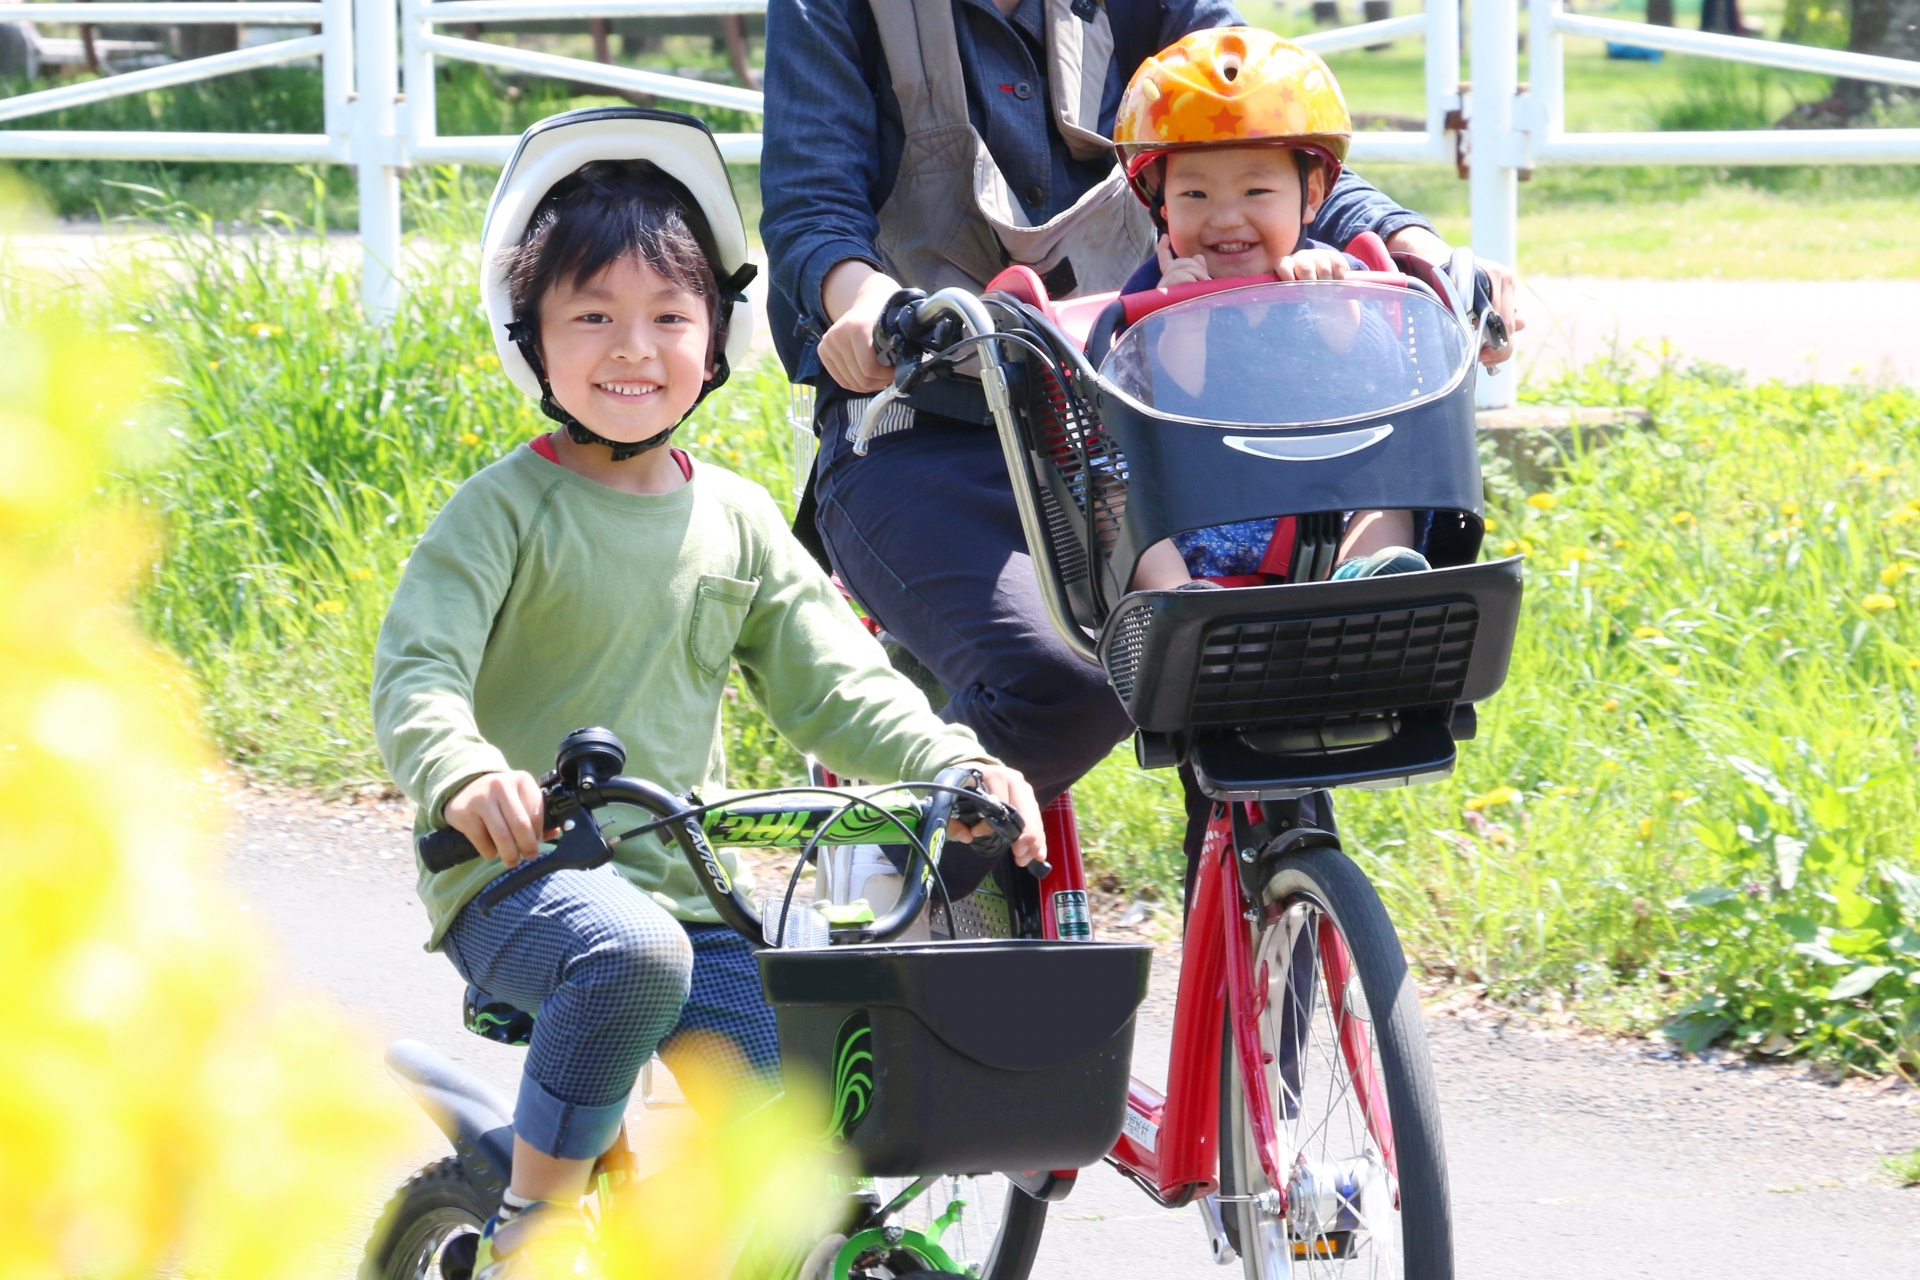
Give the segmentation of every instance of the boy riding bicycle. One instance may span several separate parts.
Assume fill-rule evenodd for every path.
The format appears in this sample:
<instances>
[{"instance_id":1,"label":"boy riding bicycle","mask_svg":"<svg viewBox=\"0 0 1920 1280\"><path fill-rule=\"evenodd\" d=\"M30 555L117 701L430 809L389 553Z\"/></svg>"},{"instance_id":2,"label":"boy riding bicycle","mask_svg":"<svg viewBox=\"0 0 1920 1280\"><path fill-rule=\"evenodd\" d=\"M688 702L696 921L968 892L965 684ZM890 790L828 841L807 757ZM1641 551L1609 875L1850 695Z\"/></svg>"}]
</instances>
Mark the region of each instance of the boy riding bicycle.
<instances>
[{"instance_id":1,"label":"boy riding bicycle","mask_svg":"<svg viewBox=\"0 0 1920 1280\"><path fill-rule=\"evenodd\" d=\"M630 746L630 771L684 792L724 781L720 704L734 663L777 729L840 774L874 779L925 778L954 763L975 762L986 791L1019 809L1027 824L1012 853L1023 865L1043 855L1038 813L1023 777L985 756L971 730L941 722L862 628L788 530L765 490L667 445L672 432L748 351L746 233L718 151L703 123L678 113L617 107L565 113L530 128L495 191L483 237L483 294L504 368L559 426L463 483L413 550L379 637L373 699L377 736L390 773L419 807L418 827L453 826L473 843L483 859L419 878L436 948L482 991L538 1013L515 1112L513 1174L503 1205L486 1230L479 1262L503 1276L531 1231L582 1232L578 1206L595 1159L614 1143L638 1070L651 1054L719 1057L713 1066L752 1078L777 1067L777 1042L749 945L718 921L684 863L650 836L623 842L610 869L553 872L482 913L471 900L505 869L538 854L542 802L533 771L571 728L605 724Z\"/></svg>"},{"instance_id":2,"label":"boy riding bicycle","mask_svg":"<svg viewBox=\"0 0 1920 1280\"><path fill-rule=\"evenodd\" d=\"M1154 255L1123 285L1123 294L1202 281L1272 274L1281 280L1338 280L1363 263L1306 236L1346 157L1352 125L1337 81L1318 55L1261 29L1236 27L1195 32L1142 64L1121 103L1114 139L1134 189L1161 231ZM1291 309L1255 306L1174 319L1160 338L1156 363L1171 392L1198 400L1209 377L1231 379L1242 360L1294 359L1306 377L1363 349L1395 358L1398 345L1354 304L1334 301L1309 313L1303 326ZM1135 590L1254 584L1287 574L1296 522L1268 519L1188 531L1155 545L1143 556L1133 579ZM1361 510L1348 518L1332 574L1337 579L1427 569L1417 545L1415 512Z\"/></svg>"}]
</instances>

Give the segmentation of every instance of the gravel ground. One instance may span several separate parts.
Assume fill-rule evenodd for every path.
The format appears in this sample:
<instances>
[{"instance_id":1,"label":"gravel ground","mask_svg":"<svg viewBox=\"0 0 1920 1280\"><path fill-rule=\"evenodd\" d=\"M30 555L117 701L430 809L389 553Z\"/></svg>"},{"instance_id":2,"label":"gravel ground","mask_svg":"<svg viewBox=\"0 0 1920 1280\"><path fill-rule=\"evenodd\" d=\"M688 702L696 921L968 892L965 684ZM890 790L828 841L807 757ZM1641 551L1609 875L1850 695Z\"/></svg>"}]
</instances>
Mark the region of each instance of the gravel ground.
<instances>
[{"instance_id":1,"label":"gravel ground","mask_svg":"<svg viewBox=\"0 0 1920 1280\"><path fill-rule=\"evenodd\" d=\"M1816 1277L1920 1280L1920 1188L1898 1189L1879 1167L1883 1156L1920 1146L1920 1093L1886 1082L1829 1083L1801 1066L1683 1058L1653 1042L1579 1034L1454 1000L1429 1008L1428 1024L1443 1103L1462 1277L1490 1278L1686 1276L1691 1280L1742 1280L1764 1271ZM466 1035L457 1024L460 983L444 959L421 952L425 918L414 897L405 805L389 802L334 803L248 790L237 794L227 878L241 902L277 938L287 979L322 991L361 1019L375 1037L424 1039L507 1091L517 1083L519 1052ZM1207 1259L1197 1217L1155 1208L1110 1170L1096 1166L1051 1216L1037 1277L1224 1276ZM1178 948L1163 942L1137 1036L1136 1072L1154 1083L1164 1081ZM1127 903L1100 903L1101 937L1153 935L1155 919L1121 931ZM445 1145L423 1119L411 1136L408 1165L444 1155ZM369 1088L393 1087L382 1080L371 1043L365 1070ZM631 1121L643 1137L650 1117L636 1105Z\"/></svg>"}]
</instances>

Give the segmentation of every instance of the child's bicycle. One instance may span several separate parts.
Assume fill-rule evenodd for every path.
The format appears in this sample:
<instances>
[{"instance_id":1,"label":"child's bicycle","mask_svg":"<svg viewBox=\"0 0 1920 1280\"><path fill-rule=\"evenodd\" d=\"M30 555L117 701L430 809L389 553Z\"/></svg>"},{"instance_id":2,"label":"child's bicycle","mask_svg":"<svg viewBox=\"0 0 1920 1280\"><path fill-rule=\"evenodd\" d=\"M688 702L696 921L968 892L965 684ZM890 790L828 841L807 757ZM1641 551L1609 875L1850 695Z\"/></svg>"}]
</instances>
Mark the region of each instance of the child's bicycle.
<instances>
[{"instance_id":1,"label":"child's bicycle","mask_svg":"<svg viewBox=\"0 0 1920 1280\"><path fill-rule=\"evenodd\" d=\"M977 377L1000 433L1048 609L1068 643L1103 667L1136 723L1143 767L1186 766L1214 804L1188 910L1166 1093L1126 1079L1134 1011L1146 987L1146 948L1092 942L1070 799L1047 811L1050 869L1042 880L1002 867L958 904L940 899L940 840L958 776L885 819L845 793L793 791L720 816L617 773L603 754L583 789L564 749L551 797L592 810L630 804L666 823L726 921L757 943L788 1069L808 1067L835 1086L832 1128L872 1181L850 1198L847 1219L800 1267L801 1280L880 1280L926 1272L1024 1280L1034 1265L1049 1203L1070 1194L1078 1169L1103 1157L1161 1206L1199 1205L1216 1262L1242 1261L1250 1280L1296 1275L1451 1278L1451 1223L1440 1124L1416 992L1392 925L1365 874L1341 852L1328 789L1395 786L1444 776L1506 670L1521 592L1517 559L1475 565L1482 529L1470 375L1478 347L1503 340L1467 261L1450 276L1377 253L1380 270L1343 283L1213 282L1139 296L1051 303L1030 271L1011 269L982 298L952 289L891 308L879 335L905 396L930 377ZM388 1060L453 1140L458 1157L424 1172L397 1197L367 1259L372 1275L457 1279L508 1168L510 1105L422 1046L402 1042ZM1216 591L1128 591L1139 554L1175 531L1277 516L1285 584ZM790 902L757 911L733 892L706 842L811 846L825 908L797 950ZM1427 573L1326 582L1345 510L1427 511ZM1234 327L1276 314L1393 339L1375 368L1339 371L1331 359L1236 360ZM847 896L849 845L883 841L913 845L896 906L864 922ZM599 822L577 822L555 851L514 876L603 856ZM1210 376L1165 366L1224 316ZM921 921L929 941L888 944Z\"/></svg>"}]
</instances>

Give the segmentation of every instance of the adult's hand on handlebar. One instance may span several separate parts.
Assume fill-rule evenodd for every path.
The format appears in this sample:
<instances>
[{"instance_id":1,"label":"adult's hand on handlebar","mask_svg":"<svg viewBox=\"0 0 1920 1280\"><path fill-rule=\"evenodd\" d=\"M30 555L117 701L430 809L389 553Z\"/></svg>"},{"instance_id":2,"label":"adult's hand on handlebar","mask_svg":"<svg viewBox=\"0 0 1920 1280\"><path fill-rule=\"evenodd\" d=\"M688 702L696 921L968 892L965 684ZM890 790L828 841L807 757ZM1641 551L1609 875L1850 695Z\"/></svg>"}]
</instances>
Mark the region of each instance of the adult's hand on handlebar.
<instances>
[{"instance_id":1,"label":"adult's hand on handlebar","mask_svg":"<svg viewBox=\"0 0 1920 1280\"><path fill-rule=\"evenodd\" d=\"M1516 271L1504 265L1484 258L1478 258L1475 265L1488 275L1494 309L1505 322L1510 338L1517 336L1527 325L1519 309L1519 283ZM1511 360L1517 345L1510 340L1506 346L1496 351L1482 350L1481 361L1489 367Z\"/></svg>"},{"instance_id":2,"label":"adult's hand on handlebar","mask_svg":"<svg viewBox=\"0 0 1920 1280\"><path fill-rule=\"evenodd\" d=\"M816 348L821 362L834 381L849 391L862 394L878 392L892 383L892 370L880 361L874 349L874 330L887 303L900 287L896 282L864 261L849 259L834 266L822 284L822 303L832 323Z\"/></svg>"},{"instance_id":3,"label":"adult's hand on handlebar","mask_svg":"<svg viewBox=\"0 0 1920 1280\"><path fill-rule=\"evenodd\" d=\"M1511 268L1492 260L1476 257L1476 266L1488 274L1494 308L1505 322L1510 338L1515 336L1527 326L1519 308L1519 284L1516 272ZM1401 227L1386 239L1390 251L1414 254L1444 269L1451 258L1452 248L1436 234L1423 226ZM1517 345L1511 341L1499 351L1481 351L1481 361L1490 367L1511 360Z\"/></svg>"},{"instance_id":4,"label":"adult's hand on handlebar","mask_svg":"<svg viewBox=\"0 0 1920 1280\"><path fill-rule=\"evenodd\" d=\"M982 778L981 789L988 795L1017 811L1024 823L1024 831L1013 843L1011 851L1017 864L1023 866L1045 859L1046 847L1040 812L1033 790L1021 773L1004 765L979 763L974 765ZM992 827L984 821L969 827L955 820L948 822L949 838L970 842L977 837L986 837L992 835Z\"/></svg>"},{"instance_id":5,"label":"adult's hand on handlebar","mask_svg":"<svg viewBox=\"0 0 1920 1280\"><path fill-rule=\"evenodd\" d=\"M447 824L468 838L483 859L500 861L508 870L537 855L542 834L536 827L544 811L544 800L537 779L525 770L483 774L467 784L446 804L443 815Z\"/></svg>"}]
</instances>

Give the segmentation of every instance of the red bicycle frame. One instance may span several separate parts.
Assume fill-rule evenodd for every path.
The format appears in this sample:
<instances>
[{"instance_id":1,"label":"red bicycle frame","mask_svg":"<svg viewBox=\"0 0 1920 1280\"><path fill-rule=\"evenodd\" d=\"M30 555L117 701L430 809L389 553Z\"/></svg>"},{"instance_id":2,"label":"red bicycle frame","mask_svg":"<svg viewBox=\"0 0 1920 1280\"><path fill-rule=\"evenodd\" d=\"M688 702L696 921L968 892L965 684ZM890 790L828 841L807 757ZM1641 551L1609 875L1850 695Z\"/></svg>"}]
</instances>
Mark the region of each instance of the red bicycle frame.
<instances>
[{"instance_id":1,"label":"red bicycle frame","mask_svg":"<svg viewBox=\"0 0 1920 1280\"><path fill-rule=\"evenodd\" d=\"M1269 1186L1284 1194L1288 1185L1269 1087L1270 1058L1262 1044L1258 1021L1267 1001L1267 982L1256 970L1249 942L1263 907L1245 895L1238 871L1231 812L1218 805L1206 832L1185 931L1166 1095L1134 1079L1123 1130L1107 1160L1165 1204L1174 1207L1218 1190L1222 1039L1232 1041L1261 1167ZM1350 1010L1346 987L1355 977L1350 956L1332 920L1323 920L1316 940L1342 1053L1356 1087L1357 1100L1390 1170L1397 1172L1391 1129L1379 1080L1373 1070L1369 1024ZM1080 870L1079 848L1068 796L1048 810L1048 848L1064 854L1042 887L1049 892L1068 867ZM1064 804L1064 828L1057 837L1053 811ZM1258 806L1247 806L1251 821L1259 822Z\"/></svg>"}]
</instances>

